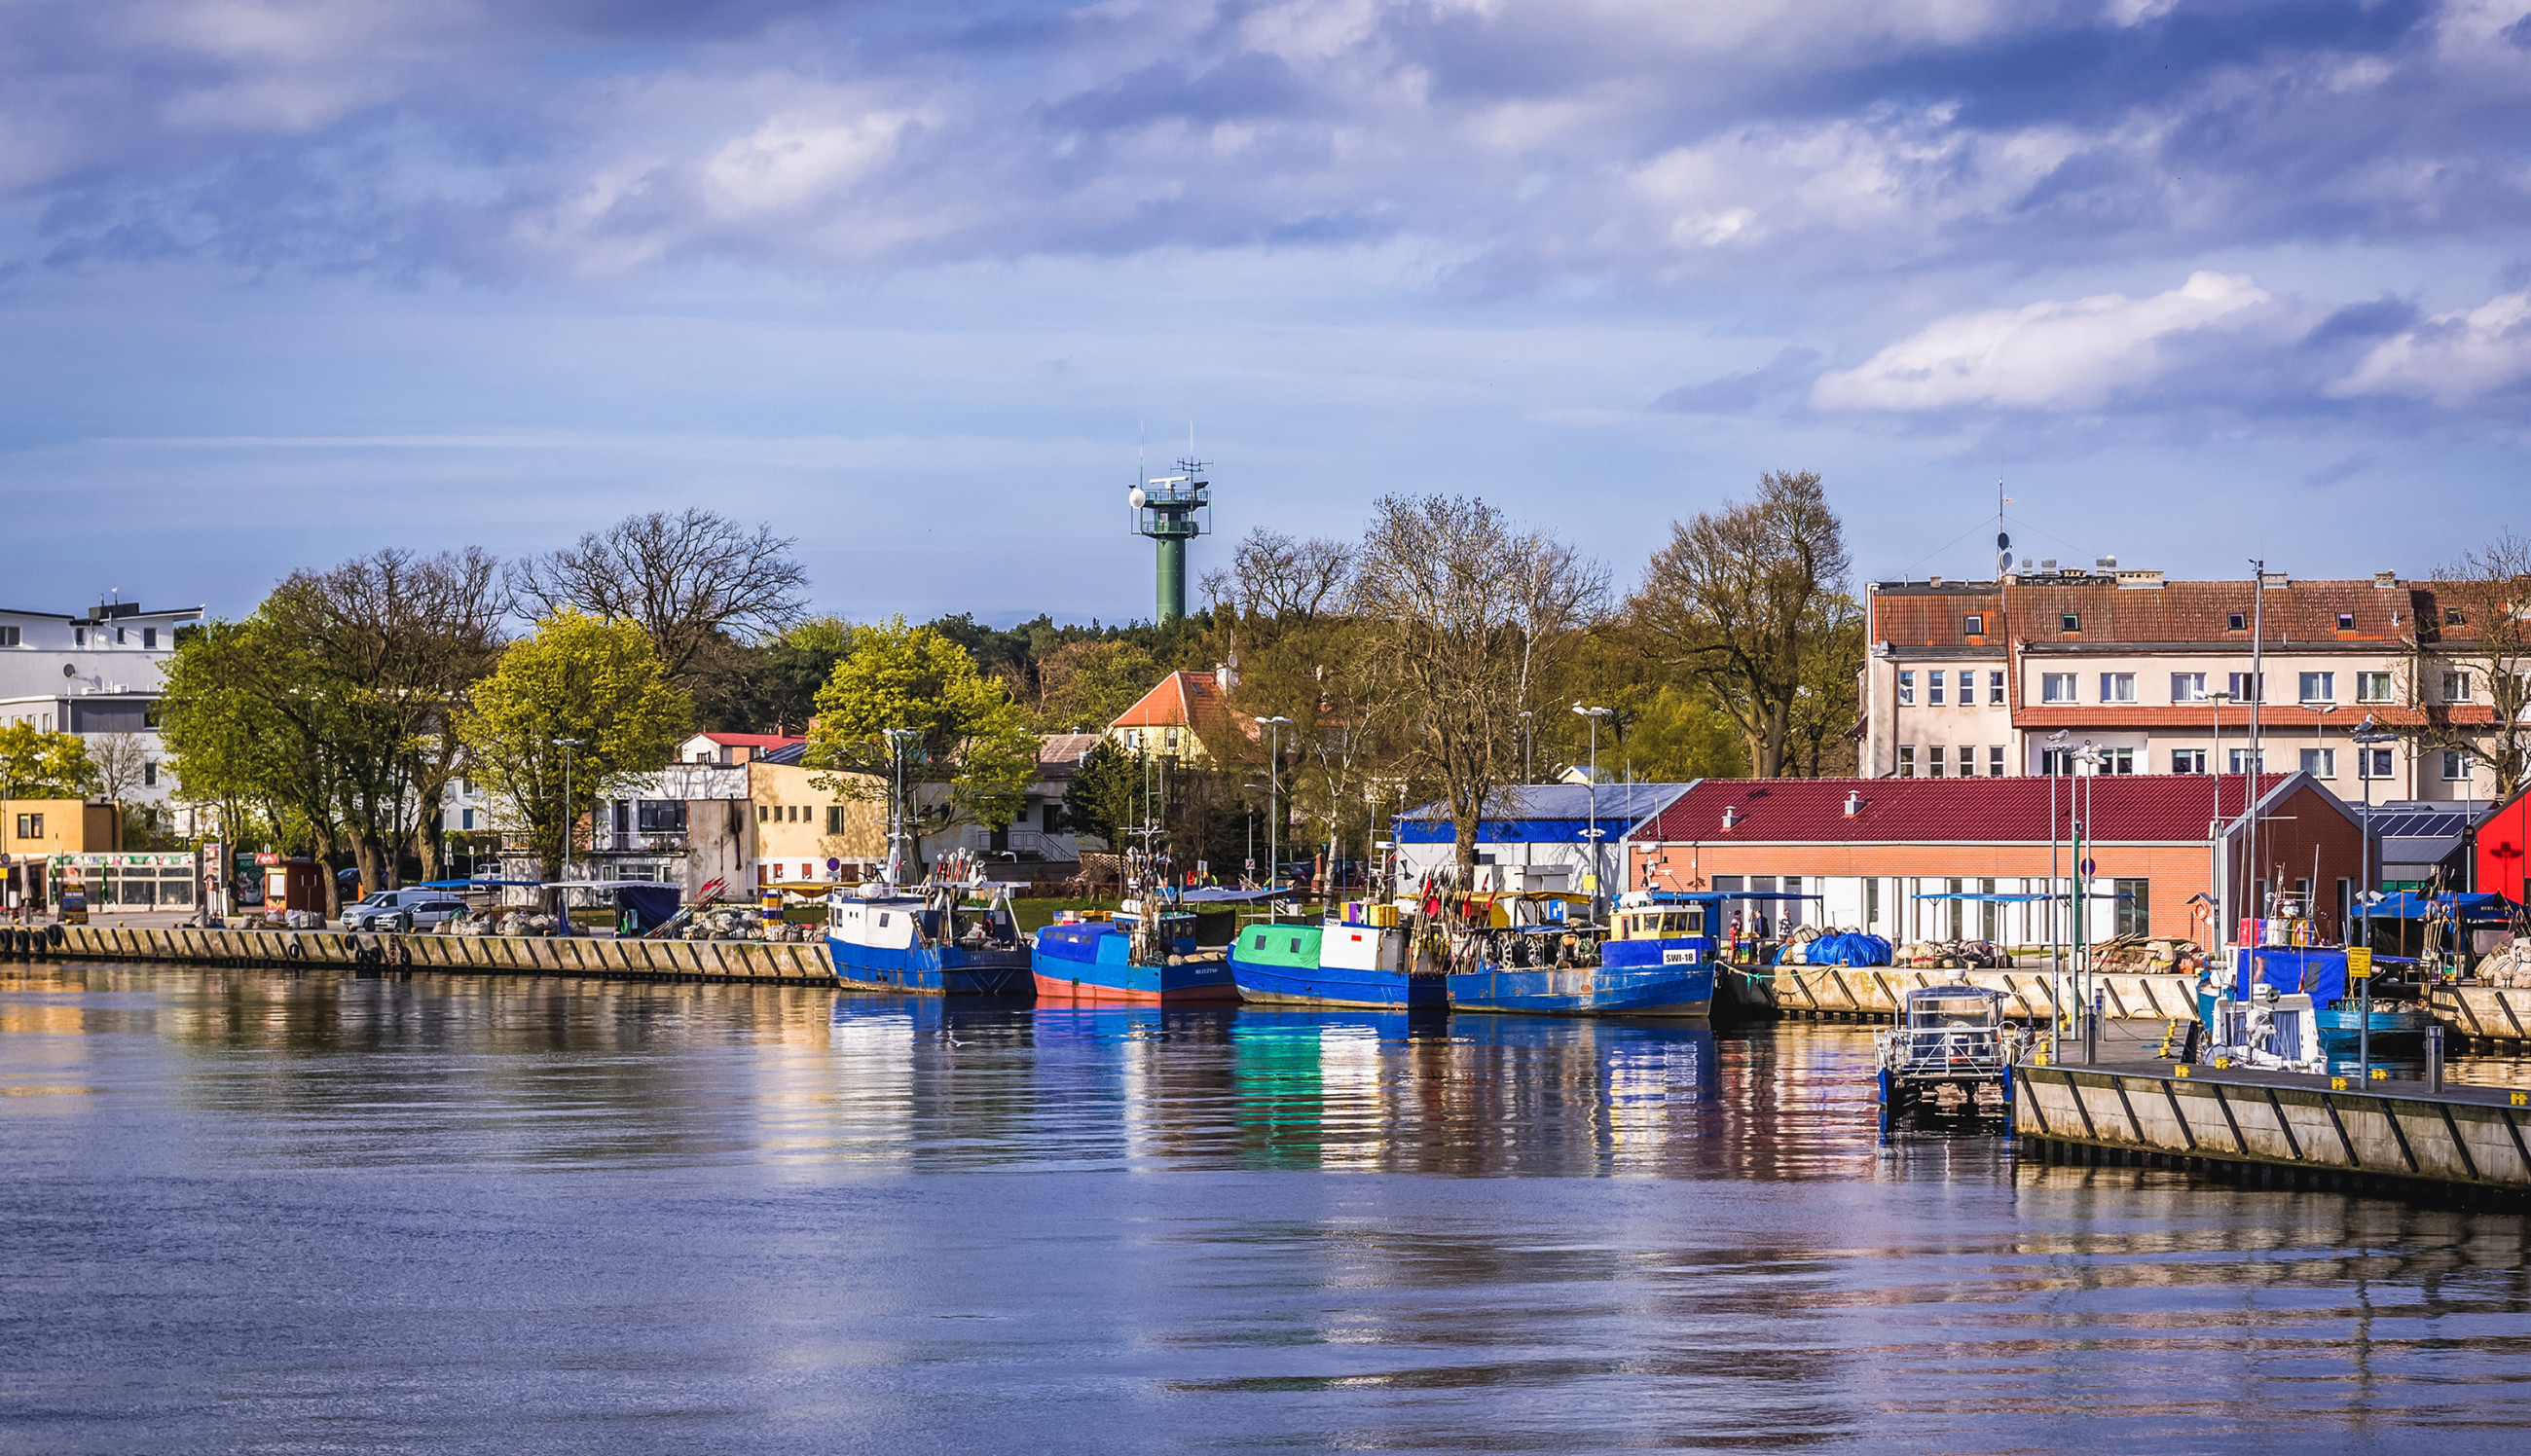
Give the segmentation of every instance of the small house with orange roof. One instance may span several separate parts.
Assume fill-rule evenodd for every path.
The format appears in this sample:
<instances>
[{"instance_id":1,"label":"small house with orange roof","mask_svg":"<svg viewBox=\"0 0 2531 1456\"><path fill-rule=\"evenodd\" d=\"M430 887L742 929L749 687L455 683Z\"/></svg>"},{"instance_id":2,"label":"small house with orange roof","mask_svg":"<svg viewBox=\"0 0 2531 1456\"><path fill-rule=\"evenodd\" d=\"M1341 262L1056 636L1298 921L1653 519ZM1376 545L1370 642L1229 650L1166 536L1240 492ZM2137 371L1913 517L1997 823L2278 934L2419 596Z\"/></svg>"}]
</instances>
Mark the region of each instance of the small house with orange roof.
<instances>
[{"instance_id":1,"label":"small house with orange roof","mask_svg":"<svg viewBox=\"0 0 2531 1456\"><path fill-rule=\"evenodd\" d=\"M1190 761L1203 761L1210 757L1202 735L1232 725L1234 718L1227 705L1227 695L1238 683L1236 671L1226 665L1209 673L1179 671L1168 674L1139 700L1109 723L1105 736L1126 752L1167 756Z\"/></svg>"}]
</instances>

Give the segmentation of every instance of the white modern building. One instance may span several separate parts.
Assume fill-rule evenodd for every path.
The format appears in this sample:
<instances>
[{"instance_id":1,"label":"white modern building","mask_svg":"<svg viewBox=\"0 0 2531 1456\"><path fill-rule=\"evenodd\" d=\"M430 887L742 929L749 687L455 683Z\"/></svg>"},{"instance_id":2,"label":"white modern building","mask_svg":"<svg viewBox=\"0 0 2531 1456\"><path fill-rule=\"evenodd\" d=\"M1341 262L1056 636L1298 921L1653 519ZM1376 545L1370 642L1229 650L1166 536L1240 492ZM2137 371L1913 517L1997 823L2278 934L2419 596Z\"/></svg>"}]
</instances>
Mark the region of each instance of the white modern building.
<instances>
[{"instance_id":1,"label":"white modern building","mask_svg":"<svg viewBox=\"0 0 2531 1456\"><path fill-rule=\"evenodd\" d=\"M175 788L172 776L164 770L156 711L166 664L172 656L176 628L203 621L204 607L146 610L138 602L111 602L75 614L0 608L0 722L24 722L41 730L68 732L89 738L109 734L134 734L144 752L141 777L125 797L126 804L164 806Z\"/></svg>"}]
</instances>

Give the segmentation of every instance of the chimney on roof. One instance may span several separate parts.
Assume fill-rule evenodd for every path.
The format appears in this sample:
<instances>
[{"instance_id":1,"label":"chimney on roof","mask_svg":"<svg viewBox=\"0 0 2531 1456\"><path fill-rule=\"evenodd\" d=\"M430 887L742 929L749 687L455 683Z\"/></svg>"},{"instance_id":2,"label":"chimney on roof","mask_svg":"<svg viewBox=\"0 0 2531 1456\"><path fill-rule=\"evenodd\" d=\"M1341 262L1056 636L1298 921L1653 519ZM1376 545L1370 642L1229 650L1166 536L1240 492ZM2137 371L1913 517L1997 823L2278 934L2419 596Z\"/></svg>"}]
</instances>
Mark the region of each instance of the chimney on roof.
<instances>
[{"instance_id":1,"label":"chimney on roof","mask_svg":"<svg viewBox=\"0 0 2531 1456\"><path fill-rule=\"evenodd\" d=\"M1864 801L1859 791L1850 790L1844 801L1843 808L1843 813L1847 816L1854 816L1859 812Z\"/></svg>"},{"instance_id":2,"label":"chimney on roof","mask_svg":"<svg viewBox=\"0 0 2531 1456\"><path fill-rule=\"evenodd\" d=\"M1213 674L1218 688L1225 693L1237 688L1240 680L1235 661L1216 664Z\"/></svg>"},{"instance_id":3,"label":"chimney on roof","mask_svg":"<svg viewBox=\"0 0 2531 1456\"><path fill-rule=\"evenodd\" d=\"M1727 830L1735 826L1738 818L1736 806L1727 806L1723 812L1721 818L1721 827Z\"/></svg>"},{"instance_id":4,"label":"chimney on roof","mask_svg":"<svg viewBox=\"0 0 2531 1456\"><path fill-rule=\"evenodd\" d=\"M1938 574L1929 576L1928 582L1929 587L1936 588L1940 588L1941 584L1941 577Z\"/></svg>"},{"instance_id":5,"label":"chimney on roof","mask_svg":"<svg viewBox=\"0 0 2531 1456\"><path fill-rule=\"evenodd\" d=\"M2373 573L2372 581L2376 588L2395 588L2400 584L2396 572L2387 571Z\"/></svg>"},{"instance_id":6,"label":"chimney on roof","mask_svg":"<svg viewBox=\"0 0 2531 1456\"><path fill-rule=\"evenodd\" d=\"M2106 574L2114 574L2117 569L2117 560L2114 555L2097 557L2095 565L2097 571Z\"/></svg>"}]
</instances>

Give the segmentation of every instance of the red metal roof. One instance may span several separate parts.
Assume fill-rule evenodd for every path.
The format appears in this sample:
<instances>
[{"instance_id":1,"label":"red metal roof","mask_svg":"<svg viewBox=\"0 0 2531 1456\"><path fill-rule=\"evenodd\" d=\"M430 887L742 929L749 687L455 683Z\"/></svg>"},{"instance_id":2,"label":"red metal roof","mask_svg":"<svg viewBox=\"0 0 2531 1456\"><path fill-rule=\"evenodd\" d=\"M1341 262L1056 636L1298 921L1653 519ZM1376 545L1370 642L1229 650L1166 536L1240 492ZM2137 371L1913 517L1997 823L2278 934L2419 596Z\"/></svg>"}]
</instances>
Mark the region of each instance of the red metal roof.
<instances>
[{"instance_id":1,"label":"red metal roof","mask_svg":"<svg viewBox=\"0 0 2531 1456\"><path fill-rule=\"evenodd\" d=\"M2053 779L2043 776L1925 779L1703 780L1662 812L1637 841L1715 843L2049 843L2052 783L2060 836L2065 832L2069 786L2086 787L2093 820L2086 836L2105 843L2206 842L2209 820L2217 816L2217 776L2137 774ZM2221 775L2222 813L2231 817L2242 812L2247 783L2243 775ZM2261 793L2272 794L2300 774L2261 775ZM1849 792L1862 797L1857 813L1843 812ZM1735 810L1733 827L1722 827L1724 809Z\"/></svg>"},{"instance_id":2,"label":"red metal roof","mask_svg":"<svg viewBox=\"0 0 2531 1456\"><path fill-rule=\"evenodd\" d=\"M773 749L806 742L805 735L756 734L745 733L708 732L695 735L722 746L760 749Z\"/></svg>"},{"instance_id":3,"label":"red metal roof","mask_svg":"<svg viewBox=\"0 0 2531 1456\"><path fill-rule=\"evenodd\" d=\"M1172 672L1107 726L1114 728L1158 727L1202 727L1225 713L1220 686L1211 674L1188 671Z\"/></svg>"}]
</instances>

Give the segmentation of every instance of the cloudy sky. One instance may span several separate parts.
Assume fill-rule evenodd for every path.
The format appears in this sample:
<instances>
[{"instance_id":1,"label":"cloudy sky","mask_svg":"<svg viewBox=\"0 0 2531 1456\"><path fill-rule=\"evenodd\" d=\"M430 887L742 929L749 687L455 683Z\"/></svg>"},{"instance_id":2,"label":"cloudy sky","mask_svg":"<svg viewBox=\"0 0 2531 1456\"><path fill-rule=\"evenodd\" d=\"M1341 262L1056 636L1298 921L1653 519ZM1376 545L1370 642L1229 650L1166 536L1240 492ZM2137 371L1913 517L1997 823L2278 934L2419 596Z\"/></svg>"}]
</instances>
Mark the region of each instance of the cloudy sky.
<instances>
[{"instance_id":1,"label":"cloudy sky","mask_svg":"<svg viewBox=\"0 0 2531 1456\"><path fill-rule=\"evenodd\" d=\"M1382 490L1467 490L1568 533L1630 578L1675 517L1744 494L1766 469L1821 471L1868 577L1989 572L1997 478L2023 553L2229 576L2254 554L2300 576L2425 572L2524 512L2531 331L2531 2L1781 0L1512 0L787 4L777 0L19 0L0 9L0 489L9 606L77 608L106 592L243 611L284 571L390 544L538 551L629 510L702 503L795 533L830 610L1149 616L1150 555L1123 511L1139 444L1214 461L1218 529L1351 534Z\"/></svg>"}]
</instances>

